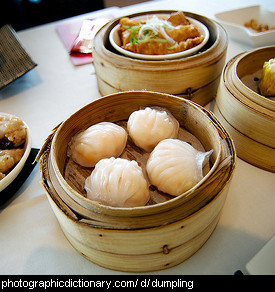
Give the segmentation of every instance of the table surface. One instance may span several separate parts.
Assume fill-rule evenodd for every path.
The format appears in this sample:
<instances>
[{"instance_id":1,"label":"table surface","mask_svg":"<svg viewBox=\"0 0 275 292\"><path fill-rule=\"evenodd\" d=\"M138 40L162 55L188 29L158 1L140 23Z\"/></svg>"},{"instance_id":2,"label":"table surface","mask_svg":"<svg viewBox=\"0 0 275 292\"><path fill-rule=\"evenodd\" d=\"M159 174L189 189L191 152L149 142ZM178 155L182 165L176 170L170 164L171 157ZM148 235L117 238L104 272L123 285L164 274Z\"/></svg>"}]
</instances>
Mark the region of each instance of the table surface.
<instances>
[{"instance_id":1,"label":"table surface","mask_svg":"<svg viewBox=\"0 0 275 292\"><path fill-rule=\"evenodd\" d=\"M44 141L54 127L80 108L101 96L97 87L93 64L78 66L73 65L65 48L56 31L56 25L74 20L105 16L111 14L116 17L140 11L162 9L175 9L194 12L214 19L215 13L256 4L260 4L271 10L275 10L275 2L271 0L258 1L246 0L234 0L229 1L219 0L208 1L207 6L203 0L183 1L170 0L168 1L151 1L121 8L114 7L57 22L19 31L18 36L31 56L38 66L8 86L0 90L0 111L14 114L22 118L29 126L32 137L32 146L38 148L42 146ZM245 272L245 265L265 244L275 232L275 174L253 166L238 158L234 175L218 225L209 239L198 252L182 263L169 269L153 272L149 274L175 274L179 275L190 274L232 274L239 269ZM125 274L97 266L80 255L70 244L65 237L48 202L44 191L40 183L40 176L39 165L36 165L31 174L6 207L0 211L0 274ZM229 39L227 61L239 53L253 48Z\"/></svg>"}]
</instances>

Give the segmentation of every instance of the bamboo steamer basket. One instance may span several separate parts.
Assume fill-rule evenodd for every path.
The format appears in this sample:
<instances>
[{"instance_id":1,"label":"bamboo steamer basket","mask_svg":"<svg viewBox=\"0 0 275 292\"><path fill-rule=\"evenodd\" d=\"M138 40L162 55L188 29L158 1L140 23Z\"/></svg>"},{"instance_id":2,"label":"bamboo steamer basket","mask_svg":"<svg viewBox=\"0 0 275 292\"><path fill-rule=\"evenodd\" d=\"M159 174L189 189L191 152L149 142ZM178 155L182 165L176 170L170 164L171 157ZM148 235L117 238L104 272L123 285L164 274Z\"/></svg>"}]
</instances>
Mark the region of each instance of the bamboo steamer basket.
<instances>
[{"instance_id":1,"label":"bamboo steamer basket","mask_svg":"<svg viewBox=\"0 0 275 292\"><path fill-rule=\"evenodd\" d=\"M99 90L102 95L106 95L117 92L133 90L146 90L166 93L175 95L189 99L203 106L213 99L217 91L220 77L225 61L228 42L226 31L216 22L200 15L188 12L183 12L187 16L195 19L206 25L210 33L209 40L199 53L191 56L177 59L155 61L134 59L120 54L111 46L109 39L109 34L112 28L119 23L120 18L115 19L104 26L98 31L93 40L92 48L93 54L93 61ZM176 11L150 11L128 15L130 18L142 15L153 14L170 14Z\"/></svg>"},{"instance_id":2,"label":"bamboo steamer basket","mask_svg":"<svg viewBox=\"0 0 275 292\"><path fill-rule=\"evenodd\" d=\"M275 103L274 99L265 97L259 94L258 86L261 76L263 64L267 61L275 56L275 46L270 46L256 49L239 54L230 60L224 68L216 98L214 112L219 119L230 134L236 146L238 156L244 160L260 168L273 172L275 172Z\"/></svg>"},{"instance_id":3,"label":"bamboo steamer basket","mask_svg":"<svg viewBox=\"0 0 275 292\"><path fill-rule=\"evenodd\" d=\"M196 252L206 241L213 231L218 221L228 190L235 166L235 149L231 138L213 114L195 103L172 95L147 91L131 91L112 94L96 100L79 110L58 126L48 138L38 158L40 157L42 184L47 194L48 199L64 233L74 248L91 261L104 267L116 270L132 272L143 272L164 269L180 263ZM159 106L167 109L177 118L187 141L201 146L206 150L213 149L203 180L191 189L178 197L160 194L155 190L151 190L151 199L146 206L130 208L122 208L107 206L87 199L82 191L83 187L84 177L90 174L91 170L81 170L76 166L70 166L66 152L68 143L75 134L91 125L103 121L118 122L126 120L132 112L146 106ZM129 141L122 157L135 158L143 167L146 154L137 152L134 148L128 147Z\"/></svg>"}]
</instances>

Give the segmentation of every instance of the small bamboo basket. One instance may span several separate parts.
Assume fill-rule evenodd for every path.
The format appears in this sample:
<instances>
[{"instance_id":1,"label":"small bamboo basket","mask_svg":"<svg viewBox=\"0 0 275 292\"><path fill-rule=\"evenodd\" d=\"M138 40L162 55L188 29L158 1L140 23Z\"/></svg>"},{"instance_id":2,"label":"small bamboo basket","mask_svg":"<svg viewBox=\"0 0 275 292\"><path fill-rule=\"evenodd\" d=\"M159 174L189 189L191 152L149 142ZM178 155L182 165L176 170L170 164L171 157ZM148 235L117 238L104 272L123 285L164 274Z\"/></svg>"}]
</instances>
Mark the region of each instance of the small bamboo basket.
<instances>
[{"instance_id":1,"label":"small bamboo basket","mask_svg":"<svg viewBox=\"0 0 275 292\"><path fill-rule=\"evenodd\" d=\"M228 190L235 166L235 150L231 138L211 112L188 100L165 94L147 91L133 91L112 94L99 99L82 108L71 116L55 129L45 143L45 147L41 150L40 159L42 183L50 203L64 233L74 248L91 261L101 266L116 270L131 272L143 272L164 269L180 263L196 252L207 240L217 224ZM173 114L180 123L180 138L190 143L195 147L206 150L214 149L208 164L204 168L204 178L190 190L177 197L159 193L156 189L151 189L151 198L146 206L129 208L122 208L107 206L87 199L83 187L85 179L90 173L92 169L82 168L71 162L67 155L67 145L73 136L78 132L85 129L93 124L104 121L114 122L124 126L131 112L147 106L156 106L165 108ZM147 154L132 147L129 137L125 151L120 156L130 159L135 159L143 168L146 164Z\"/></svg>"},{"instance_id":2,"label":"small bamboo basket","mask_svg":"<svg viewBox=\"0 0 275 292\"><path fill-rule=\"evenodd\" d=\"M259 94L258 85L261 78L262 69L264 62L275 57L275 47L271 46L257 49L239 54L230 60L225 67L222 76L216 98L214 110L215 114L230 134L236 146L238 156L244 160L256 166L275 173L275 103L274 99L265 97Z\"/></svg>"},{"instance_id":3,"label":"small bamboo basket","mask_svg":"<svg viewBox=\"0 0 275 292\"><path fill-rule=\"evenodd\" d=\"M176 59L155 61L134 59L123 55L114 50L109 41L109 34L113 27L119 23L120 18L111 21L98 31L93 40L92 48L96 75L99 90L102 95L106 95L117 92L133 90L144 90L160 92L176 95L193 101L203 106L213 99L216 94L225 60L228 42L226 31L216 22L200 15L188 12L184 12L185 15L201 22L206 25L210 33L210 37L207 43L197 54L187 57ZM126 16L130 18L142 15L155 14L170 14L176 11L149 11Z\"/></svg>"}]
</instances>

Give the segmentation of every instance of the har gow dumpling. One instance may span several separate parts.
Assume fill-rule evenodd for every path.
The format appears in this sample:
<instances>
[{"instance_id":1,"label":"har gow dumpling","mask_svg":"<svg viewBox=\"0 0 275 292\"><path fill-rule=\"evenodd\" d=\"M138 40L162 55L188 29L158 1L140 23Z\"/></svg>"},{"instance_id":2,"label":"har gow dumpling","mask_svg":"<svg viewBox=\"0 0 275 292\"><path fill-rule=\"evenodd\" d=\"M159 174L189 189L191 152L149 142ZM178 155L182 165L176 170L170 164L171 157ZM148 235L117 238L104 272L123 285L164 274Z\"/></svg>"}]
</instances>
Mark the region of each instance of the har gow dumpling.
<instances>
[{"instance_id":1,"label":"har gow dumpling","mask_svg":"<svg viewBox=\"0 0 275 292\"><path fill-rule=\"evenodd\" d=\"M87 167L94 167L99 160L104 158L117 157L122 153L126 145L127 141L127 132L120 126L116 124L109 122L100 122L75 135L71 140L68 146L68 154L74 161L82 166Z\"/></svg>"},{"instance_id":2,"label":"har gow dumpling","mask_svg":"<svg viewBox=\"0 0 275 292\"><path fill-rule=\"evenodd\" d=\"M150 197L148 183L144 177L141 167L134 160L130 161L126 159L110 157L110 158L100 160L96 165L90 176L85 180L85 189L87 193L87 198L104 204L116 207L131 207L144 206L148 201Z\"/></svg>"},{"instance_id":3,"label":"har gow dumpling","mask_svg":"<svg viewBox=\"0 0 275 292\"><path fill-rule=\"evenodd\" d=\"M168 112L164 110L147 107L143 109L133 112L129 117L127 125L127 129L130 136L135 144L146 151L150 152L161 140L169 138L176 138L178 134L179 128L179 124L177 120Z\"/></svg>"},{"instance_id":4,"label":"har gow dumpling","mask_svg":"<svg viewBox=\"0 0 275 292\"><path fill-rule=\"evenodd\" d=\"M173 196L178 196L187 191L200 181L203 177L202 169L205 158L211 156L212 150L208 152L202 152L198 151L188 143L177 139L165 139L158 144L151 153L146 165L146 169L150 182L161 191L169 194Z\"/></svg>"}]
</instances>

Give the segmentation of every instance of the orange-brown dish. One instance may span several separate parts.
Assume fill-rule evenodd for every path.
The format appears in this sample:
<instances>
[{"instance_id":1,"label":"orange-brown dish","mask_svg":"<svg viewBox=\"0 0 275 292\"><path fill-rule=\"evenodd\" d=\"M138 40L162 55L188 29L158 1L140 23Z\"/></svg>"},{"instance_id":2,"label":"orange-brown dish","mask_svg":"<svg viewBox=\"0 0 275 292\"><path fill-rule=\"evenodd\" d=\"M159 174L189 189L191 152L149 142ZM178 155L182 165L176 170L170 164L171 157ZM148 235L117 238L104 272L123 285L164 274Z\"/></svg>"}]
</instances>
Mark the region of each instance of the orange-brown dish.
<instances>
[{"instance_id":1,"label":"orange-brown dish","mask_svg":"<svg viewBox=\"0 0 275 292\"><path fill-rule=\"evenodd\" d=\"M159 55L170 54L184 51L192 48L200 44L204 40L204 36L200 32L197 26L190 22L181 11L165 16L157 16L155 15L149 16L145 19L130 19L126 17L120 20L119 35L121 42L121 47L124 49L135 53L151 55Z\"/></svg>"}]
</instances>

